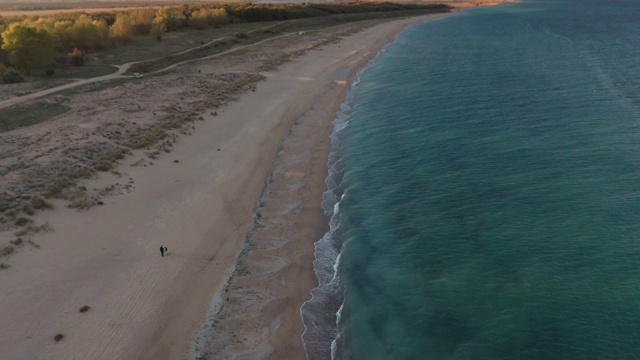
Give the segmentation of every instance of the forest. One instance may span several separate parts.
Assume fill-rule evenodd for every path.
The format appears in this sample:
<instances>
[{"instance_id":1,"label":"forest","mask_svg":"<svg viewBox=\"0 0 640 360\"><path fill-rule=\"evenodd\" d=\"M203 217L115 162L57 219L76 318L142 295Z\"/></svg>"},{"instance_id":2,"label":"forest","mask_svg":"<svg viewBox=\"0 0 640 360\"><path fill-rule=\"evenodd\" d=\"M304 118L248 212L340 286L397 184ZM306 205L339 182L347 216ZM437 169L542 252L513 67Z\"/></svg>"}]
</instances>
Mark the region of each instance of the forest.
<instances>
[{"instance_id":1,"label":"forest","mask_svg":"<svg viewBox=\"0 0 640 360\"><path fill-rule=\"evenodd\" d=\"M343 14L415 10L437 10L446 11L448 5L438 4L421 5L415 4L375 3L356 2L358 3L326 4L209 4L167 6L156 8L140 8L98 13L68 13L39 17L23 17L0 18L0 72L4 83L22 82L22 75L52 75L59 66L83 66L85 54L104 51L117 46L128 46L134 36L150 36L161 42L163 34L185 28L199 30L211 27L217 28L232 23L278 21Z\"/></svg>"}]
</instances>

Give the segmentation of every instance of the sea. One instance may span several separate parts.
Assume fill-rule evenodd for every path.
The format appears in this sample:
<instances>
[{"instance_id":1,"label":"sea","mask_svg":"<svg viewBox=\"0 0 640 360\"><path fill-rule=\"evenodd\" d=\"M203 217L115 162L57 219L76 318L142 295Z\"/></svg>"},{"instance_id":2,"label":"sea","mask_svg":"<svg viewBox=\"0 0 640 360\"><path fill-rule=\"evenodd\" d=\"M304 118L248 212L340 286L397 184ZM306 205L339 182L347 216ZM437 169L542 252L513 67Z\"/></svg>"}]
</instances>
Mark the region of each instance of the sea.
<instances>
[{"instance_id":1,"label":"sea","mask_svg":"<svg viewBox=\"0 0 640 360\"><path fill-rule=\"evenodd\" d=\"M640 359L640 0L526 0L512 4L467 10L457 15L413 25L403 32L361 71L335 120L323 206L330 219L330 231L315 243L316 258L314 266L320 284L300 311L306 328L303 338L308 359L506 359L567 360Z\"/></svg>"}]
</instances>

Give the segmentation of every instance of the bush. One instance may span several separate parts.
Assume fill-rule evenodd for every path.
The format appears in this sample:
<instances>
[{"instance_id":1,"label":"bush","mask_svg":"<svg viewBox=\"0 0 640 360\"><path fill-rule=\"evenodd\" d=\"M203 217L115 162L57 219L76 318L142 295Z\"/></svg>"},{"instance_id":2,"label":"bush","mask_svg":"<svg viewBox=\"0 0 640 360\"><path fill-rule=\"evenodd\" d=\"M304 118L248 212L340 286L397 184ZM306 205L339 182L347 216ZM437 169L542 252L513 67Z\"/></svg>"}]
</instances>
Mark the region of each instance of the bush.
<instances>
[{"instance_id":1,"label":"bush","mask_svg":"<svg viewBox=\"0 0 640 360\"><path fill-rule=\"evenodd\" d=\"M84 61L84 51L77 49L79 48L74 48L73 52L69 54L71 61L72 65L76 66L80 66L83 65Z\"/></svg>"},{"instance_id":2,"label":"bush","mask_svg":"<svg viewBox=\"0 0 640 360\"><path fill-rule=\"evenodd\" d=\"M40 196L36 195L30 199L30 205L35 209L53 209L53 204L52 204Z\"/></svg>"},{"instance_id":3,"label":"bush","mask_svg":"<svg viewBox=\"0 0 640 360\"><path fill-rule=\"evenodd\" d=\"M24 79L20 73L14 68L10 68L6 71L5 71L2 77L3 83L8 84L19 83L23 81L24 81Z\"/></svg>"}]
</instances>

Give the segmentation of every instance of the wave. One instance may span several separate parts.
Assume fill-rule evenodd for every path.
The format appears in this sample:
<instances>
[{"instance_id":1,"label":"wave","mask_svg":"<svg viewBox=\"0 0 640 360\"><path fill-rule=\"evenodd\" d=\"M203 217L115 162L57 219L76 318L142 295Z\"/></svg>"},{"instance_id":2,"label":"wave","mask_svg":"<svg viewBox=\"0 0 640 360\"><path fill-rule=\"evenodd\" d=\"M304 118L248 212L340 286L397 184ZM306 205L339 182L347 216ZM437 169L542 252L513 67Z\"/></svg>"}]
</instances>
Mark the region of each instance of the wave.
<instances>
[{"instance_id":1,"label":"wave","mask_svg":"<svg viewBox=\"0 0 640 360\"><path fill-rule=\"evenodd\" d=\"M339 352L341 333L338 328L343 307L343 297L344 289L340 278L339 267L341 251L344 241L341 231L341 224L340 205L345 196L343 183L345 170L344 165L344 148L348 135L351 106L363 72L372 66L386 50L388 44L365 66L358 71L348 93L345 101L340 107L333 122L333 128L331 136L332 149L328 157L328 175L325 181L327 190L323 193L322 206L324 212L329 218L329 231L314 244L315 256L313 263L314 271L318 280L318 286L311 291L311 298L302 305L300 311L305 330L302 337L307 360L340 358Z\"/></svg>"}]
</instances>

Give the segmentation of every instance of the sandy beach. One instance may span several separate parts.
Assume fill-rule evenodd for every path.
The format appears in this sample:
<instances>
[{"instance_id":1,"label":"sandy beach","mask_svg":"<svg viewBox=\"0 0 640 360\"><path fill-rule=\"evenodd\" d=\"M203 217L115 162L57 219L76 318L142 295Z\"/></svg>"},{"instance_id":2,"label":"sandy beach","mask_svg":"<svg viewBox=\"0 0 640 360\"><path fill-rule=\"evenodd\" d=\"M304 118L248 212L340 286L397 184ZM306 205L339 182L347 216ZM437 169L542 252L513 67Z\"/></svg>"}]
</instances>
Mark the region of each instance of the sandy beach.
<instances>
[{"instance_id":1,"label":"sandy beach","mask_svg":"<svg viewBox=\"0 0 640 360\"><path fill-rule=\"evenodd\" d=\"M67 101L72 110L53 121L1 135L0 144L48 144L37 157L67 142L90 138L106 123L152 119L173 103L202 100L198 120L171 145L171 151L155 153L151 159L147 149L135 150L122 161L117 169L83 181L83 187L101 194L101 205L83 211L71 210L63 200L54 201L55 209L36 213L35 224L46 224L51 230L30 234L24 248L2 260L11 266L0 271L0 311L0 352L2 359L258 359L304 359L300 308L317 282L312 267L314 244L326 230L326 220L320 206L330 145L331 123L357 71L408 25L445 15L431 15L386 21L356 32L351 29L339 34L341 39L315 48L269 72L261 72L267 79L226 106L207 107L206 80L224 69L226 76L259 76L252 69L267 56L259 52L248 55L230 55L222 59L191 63L163 76L71 96ZM304 49L314 40L297 38L268 46L291 52ZM15 239L14 231L0 232L0 242L6 244ZM162 244L169 249L163 257L158 249ZM58 333L64 336L60 341L53 340Z\"/></svg>"}]
</instances>

